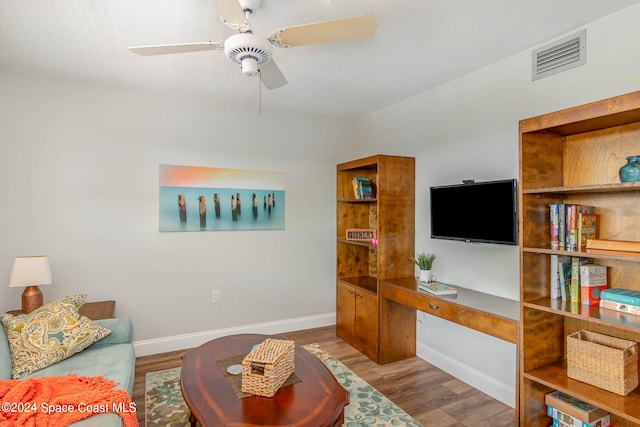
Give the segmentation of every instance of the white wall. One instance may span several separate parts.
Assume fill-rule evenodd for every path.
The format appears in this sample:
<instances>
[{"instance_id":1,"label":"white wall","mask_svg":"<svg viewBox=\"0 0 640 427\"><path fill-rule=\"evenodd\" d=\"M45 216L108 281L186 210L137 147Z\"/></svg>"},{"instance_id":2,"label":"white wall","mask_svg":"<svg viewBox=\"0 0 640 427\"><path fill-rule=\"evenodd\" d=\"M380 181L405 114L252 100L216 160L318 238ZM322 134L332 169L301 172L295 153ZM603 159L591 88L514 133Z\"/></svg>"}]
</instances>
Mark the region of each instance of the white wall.
<instances>
[{"instance_id":1,"label":"white wall","mask_svg":"<svg viewBox=\"0 0 640 427\"><path fill-rule=\"evenodd\" d=\"M260 117L257 109L214 104L195 99L158 95L104 86L68 82L0 73L0 197L3 201L0 229L0 312L19 307L22 288L7 288L11 264L16 255L49 254L54 274L54 285L41 288L46 301L73 293L87 293L90 300L116 299L116 314L133 318L137 342L272 322L279 333L292 327L333 323L335 316L335 164L353 157L354 138L353 123L263 110ZM158 232L158 164L169 164L276 171L286 173L285 230L166 233ZM204 336L153 347L153 351L169 350L208 339ZM221 303L211 304L211 291L220 289Z\"/></svg>"},{"instance_id":2,"label":"white wall","mask_svg":"<svg viewBox=\"0 0 640 427\"><path fill-rule=\"evenodd\" d=\"M465 179L484 180L518 178L518 121L525 118L633 91L640 90L640 6L634 6L587 26L587 64L541 80L531 82L531 50L525 51L359 120L358 124L358 156L382 153L416 156L416 251L434 252L439 256L433 267L439 280L512 299L519 300L519 260L517 247L434 240L430 238L428 186L458 183ZM515 398L516 356L515 346L436 318L418 315L418 347L419 355L482 390L513 406Z\"/></svg>"}]
</instances>

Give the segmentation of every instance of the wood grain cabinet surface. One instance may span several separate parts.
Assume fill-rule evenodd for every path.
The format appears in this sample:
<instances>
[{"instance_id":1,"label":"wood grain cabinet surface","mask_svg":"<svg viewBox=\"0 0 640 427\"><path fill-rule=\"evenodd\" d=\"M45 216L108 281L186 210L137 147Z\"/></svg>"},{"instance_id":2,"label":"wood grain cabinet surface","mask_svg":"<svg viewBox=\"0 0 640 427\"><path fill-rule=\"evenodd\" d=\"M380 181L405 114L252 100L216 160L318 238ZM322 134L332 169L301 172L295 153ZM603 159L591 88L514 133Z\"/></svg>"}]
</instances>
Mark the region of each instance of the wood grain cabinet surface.
<instances>
[{"instance_id":1,"label":"wood grain cabinet surface","mask_svg":"<svg viewBox=\"0 0 640 427\"><path fill-rule=\"evenodd\" d=\"M413 276L415 268L409 257L414 254L415 206L415 159L411 157L376 155L337 165L337 262L337 335L376 362L380 363L379 332L379 281L391 277ZM359 199L355 197L353 184L354 178L368 178L372 184L372 199ZM347 229L375 230L377 241L367 240L358 241L347 239ZM406 322L415 328L415 313L405 319L397 319L401 323Z\"/></svg>"},{"instance_id":2,"label":"wood grain cabinet surface","mask_svg":"<svg viewBox=\"0 0 640 427\"><path fill-rule=\"evenodd\" d=\"M624 183L620 181L619 170L626 162L626 157L640 154L640 92L635 92L519 121L520 175L519 179L520 205L520 293L521 297L520 396L520 426L546 427L551 422L545 413L544 397L547 393L558 390L602 408L611 414L611 425L622 427L640 426L640 392L637 388L625 397L567 377L567 337L579 330L591 331L640 343L640 316L626 315L610 310L550 298L551 256L583 257L592 263L608 266L608 287L640 290L640 253L597 250L578 252L552 249L550 244L549 205L557 203L593 206L598 217L598 239L640 242L640 182Z\"/></svg>"}]
</instances>

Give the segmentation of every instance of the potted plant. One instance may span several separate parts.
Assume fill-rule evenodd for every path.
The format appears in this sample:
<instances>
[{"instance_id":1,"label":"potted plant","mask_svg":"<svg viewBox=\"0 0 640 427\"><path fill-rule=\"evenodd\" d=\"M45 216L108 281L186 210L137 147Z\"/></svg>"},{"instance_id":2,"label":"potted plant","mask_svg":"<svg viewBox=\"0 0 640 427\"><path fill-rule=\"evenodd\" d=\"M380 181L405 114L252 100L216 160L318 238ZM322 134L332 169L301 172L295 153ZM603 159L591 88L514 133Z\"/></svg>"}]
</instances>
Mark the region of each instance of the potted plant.
<instances>
[{"instance_id":1,"label":"potted plant","mask_svg":"<svg viewBox=\"0 0 640 427\"><path fill-rule=\"evenodd\" d=\"M431 282L432 276L432 269L433 263L436 258L436 255L431 253L427 254L423 252L417 255L417 257L410 257L411 260L418 266L419 270L419 278L420 282Z\"/></svg>"}]
</instances>

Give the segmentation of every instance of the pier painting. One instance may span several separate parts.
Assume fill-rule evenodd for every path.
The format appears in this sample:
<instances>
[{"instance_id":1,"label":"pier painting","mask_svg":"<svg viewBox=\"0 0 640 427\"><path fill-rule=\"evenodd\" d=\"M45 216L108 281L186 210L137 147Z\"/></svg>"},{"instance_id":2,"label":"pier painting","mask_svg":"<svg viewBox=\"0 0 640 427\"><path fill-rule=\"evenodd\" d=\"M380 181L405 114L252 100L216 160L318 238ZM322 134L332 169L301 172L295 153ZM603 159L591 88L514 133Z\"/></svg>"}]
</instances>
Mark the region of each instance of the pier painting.
<instances>
[{"instance_id":1,"label":"pier painting","mask_svg":"<svg viewBox=\"0 0 640 427\"><path fill-rule=\"evenodd\" d=\"M159 228L160 232L181 231L266 230L284 229L284 217L285 195L284 187L285 177L283 172L260 171L187 166L159 165Z\"/></svg>"}]
</instances>

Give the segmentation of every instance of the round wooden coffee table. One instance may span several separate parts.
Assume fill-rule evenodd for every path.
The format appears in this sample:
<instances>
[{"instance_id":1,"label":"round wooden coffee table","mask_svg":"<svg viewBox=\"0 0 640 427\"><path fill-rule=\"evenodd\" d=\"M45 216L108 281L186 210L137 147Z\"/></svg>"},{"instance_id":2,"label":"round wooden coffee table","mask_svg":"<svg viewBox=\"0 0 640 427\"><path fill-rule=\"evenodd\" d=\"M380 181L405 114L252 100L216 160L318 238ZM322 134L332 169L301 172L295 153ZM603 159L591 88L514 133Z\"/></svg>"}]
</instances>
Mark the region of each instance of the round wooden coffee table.
<instances>
[{"instance_id":1,"label":"round wooden coffee table","mask_svg":"<svg viewBox=\"0 0 640 427\"><path fill-rule=\"evenodd\" d=\"M253 345L260 343L267 338L287 339L283 336L270 336L254 334L243 334L218 338L186 352L184 356L180 382L184 399L191 412L190 424L194 427L196 420L202 427L221 426L280 426L305 427L342 426L344 417L344 409L349 401L349 395L336 380L329 370L318 358L299 346L295 348L295 374L301 381L283 387L271 398L256 396L238 397L229 383L217 361L249 353Z\"/></svg>"}]
</instances>

